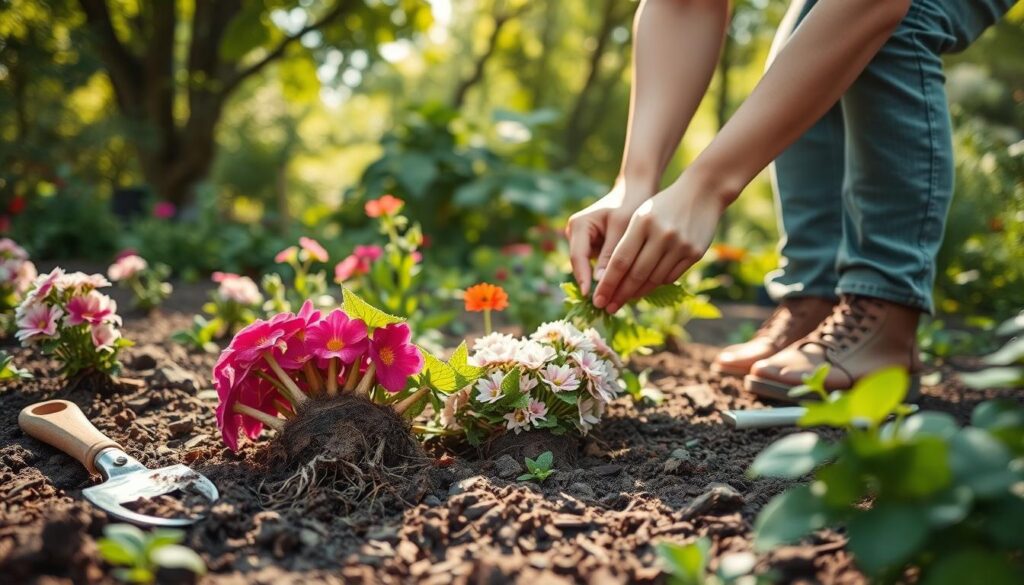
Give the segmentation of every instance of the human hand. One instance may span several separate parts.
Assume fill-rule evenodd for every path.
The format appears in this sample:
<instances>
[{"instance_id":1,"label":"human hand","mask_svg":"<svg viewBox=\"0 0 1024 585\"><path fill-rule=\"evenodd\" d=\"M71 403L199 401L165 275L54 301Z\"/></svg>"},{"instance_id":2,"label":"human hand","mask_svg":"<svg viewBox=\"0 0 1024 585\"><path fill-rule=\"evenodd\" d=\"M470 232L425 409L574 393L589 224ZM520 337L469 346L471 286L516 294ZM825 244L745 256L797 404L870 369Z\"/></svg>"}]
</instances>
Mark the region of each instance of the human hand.
<instances>
[{"instance_id":1,"label":"human hand","mask_svg":"<svg viewBox=\"0 0 1024 585\"><path fill-rule=\"evenodd\" d=\"M713 239L718 222L727 204L727 200L701 187L699 183L684 173L676 183L637 207L613 251L594 293L593 301L595 306L613 313L632 298L643 296L659 285L672 283L704 255Z\"/></svg>"},{"instance_id":2,"label":"human hand","mask_svg":"<svg viewBox=\"0 0 1024 585\"><path fill-rule=\"evenodd\" d=\"M570 257L574 276L583 295L589 294L592 279L595 273L599 278L612 255L613 250L625 231L634 212L655 193L654 187L637 187L635 182L628 182L624 179L619 179L608 194L593 204L571 216L566 226L566 235L570 243ZM597 257L595 268L591 268L591 259Z\"/></svg>"}]
</instances>

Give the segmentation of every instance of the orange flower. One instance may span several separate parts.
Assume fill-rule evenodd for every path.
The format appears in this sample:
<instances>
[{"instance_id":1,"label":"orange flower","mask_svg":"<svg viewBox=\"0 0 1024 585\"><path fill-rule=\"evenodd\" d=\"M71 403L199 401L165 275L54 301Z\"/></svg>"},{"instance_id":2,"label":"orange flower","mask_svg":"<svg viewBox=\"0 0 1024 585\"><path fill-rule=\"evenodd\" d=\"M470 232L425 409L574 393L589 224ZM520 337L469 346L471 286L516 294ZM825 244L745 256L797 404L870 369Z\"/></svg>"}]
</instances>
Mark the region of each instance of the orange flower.
<instances>
[{"instance_id":1,"label":"orange flower","mask_svg":"<svg viewBox=\"0 0 1024 585\"><path fill-rule=\"evenodd\" d=\"M742 248L725 244L716 244L711 248L714 251L716 260L731 262L737 262L742 261L746 254L746 251Z\"/></svg>"},{"instance_id":2,"label":"orange flower","mask_svg":"<svg viewBox=\"0 0 1024 585\"><path fill-rule=\"evenodd\" d=\"M404 201L392 195L388 194L376 200L371 200L366 202L364 208L367 215L372 218L377 218L384 215L389 216L393 215L399 212L404 205Z\"/></svg>"},{"instance_id":3,"label":"orange flower","mask_svg":"<svg viewBox=\"0 0 1024 585\"><path fill-rule=\"evenodd\" d=\"M486 283L480 283L467 289L464 296L465 305L465 309L472 312L487 311L493 310L498 311L504 310L508 305L508 295L501 287Z\"/></svg>"}]
</instances>

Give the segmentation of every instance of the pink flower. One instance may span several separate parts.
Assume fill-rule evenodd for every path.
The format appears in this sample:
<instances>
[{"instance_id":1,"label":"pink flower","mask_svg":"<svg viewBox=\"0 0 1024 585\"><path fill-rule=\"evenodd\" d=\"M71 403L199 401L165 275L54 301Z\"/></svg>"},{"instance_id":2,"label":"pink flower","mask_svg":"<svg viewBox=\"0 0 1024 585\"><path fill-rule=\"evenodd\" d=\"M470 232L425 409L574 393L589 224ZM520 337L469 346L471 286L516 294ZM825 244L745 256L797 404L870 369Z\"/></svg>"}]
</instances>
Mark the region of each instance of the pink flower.
<instances>
[{"instance_id":1,"label":"pink flower","mask_svg":"<svg viewBox=\"0 0 1024 585\"><path fill-rule=\"evenodd\" d=\"M300 246L311 258L321 262L327 262L329 256L327 250L318 242L312 238L304 237L300 237Z\"/></svg>"},{"instance_id":2,"label":"pink flower","mask_svg":"<svg viewBox=\"0 0 1024 585\"><path fill-rule=\"evenodd\" d=\"M286 339L295 332L279 323L275 323L262 320L257 320L242 329L232 340L228 348L234 351L233 359L236 366L246 368L251 366L261 359L265 352L277 350L282 353L287 349Z\"/></svg>"},{"instance_id":3,"label":"pink flower","mask_svg":"<svg viewBox=\"0 0 1024 585\"><path fill-rule=\"evenodd\" d=\"M73 294L83 294L97 288L107 287L111 285L110 281L102 275L98 274L88 274L78 271L76 272L64 274L57 279L56 286L60 291L72 291Z\"/></svg>"},{"instance_id":4,"label":"pink flower","mask_svg":"<svg viewBox=\"0 0 1024 585\"><path fill-rule=\"evenodd\" d=\"M212 273L211 278L212 282L217 283L221 283L227 280L239 278L241 277L238 274L216 271Z\"/></svg>"},{"instance_id":5,"label":"pink flower","mask_svg":"<svg viewBox=\"0 0 1024 585\"><path fill-rule=\"evenodd\" d=\"M571 391L575 390L579 387L580 383L573 368L568 365L564 365L548 364L545 369L540 371L543 382L548 385L553 392Z\"/></svg>"},{"instance_id":6,"label":"pink flower","mask_svg":"<svg viewBox=\"0 0 1024 585\"><path fill-rule=\"evenodd\" d=\"M154 206L152 212L154 217L160 219L169 219L174 217L176 213L176 207L173 203L165 201L159 201Z\"/></svg>"},{"instance_id":7,"label":"pink flower","mask_svg":"<svg viewBox=\"0 0 1024 585\"><path fill-rule=\"evenodd\" d=\"M293 261L297 258L298 248L295 246L290 246L277 253L274 259L275 263L288 263Z\"/></svg>"},{"instance_id":8,"label":"pink flower","mask_svg":"<svg viewBox=\"0 0 1024 585\"><path fill-rule=\"evenodd\" d=\"M248 276L228 275L222 275L218 289L218 294L226 300L235 302L242 305L250 306L259 304L264 300L256 283Z\"/></svg>"},{"instance_id":9,"label":"pink flower","mask_svg":"<svg viewBox=\"0 0 1024 585\"><path fill-rule=\"evenodd\" d=\"M21 260L25 260L29 257L27 252L13 240L9 238L0 238L0 258L11 258Z\"/></svg>"},{"instance_id":10,"label":"pink flower","mask_svg":"<svg viewBox=\"0 0 1024 585\"><path fill-rule=\"evenodd\" d=\"M368 345L368 333L366 325L362 320L349 318L341 309L335 309L324 318L307 330L305 338L311 352L322 359L339 358L344 364L351 364L366 352Z\"/></svg>"},{"instance_id":11,"label":"pink flower","mask_svg":"<svg viewBox=\"0 0 1024 585\"><path fill-rule=\"evenodd\" d=\"M423 256L422 255L419 251L414 250L411 254L412 259L414 264L419 264L422 260Z\"/></svg>"},{"instance_id":12,"label":"pink flower","mask_svg":"<svg viewBox=\"0 0 1024 585\"><path fill-rule=\"evenodd\" d=\"M121 336L120 332L109 322L104 322L91 326L90 331L93 344L97 350L104 351L114 351L116 342Z\"/></svg>"},{"instance_id":13,"label":"pink flower","mask_svg":"<svg viewBox=\"0 0 1024 585\"><path fill-rule=\"evenodd\" d=\"M92 289L86 295L73 297L67 304L68 316L68 324L73 325L79 325L85 323L92 325L98 325L105 322L120 322L120 318L116 314L116 302L109 297Z\"/></svg>"},{"instance_id":14,"label":"pink flower","mask_svg":"<svg viewBox=\"0 0 1024 585\"><path fill-rule=\"evenodd\" d=\"M387 390L391 392L398 392L404 389L409 377L420 372L424 365L424 358L418 348L410 342L412 332L406 323L397 323L376 329L370 344L370 357L376 367L376 376L379 383Z\"/></svg>"},{"instance_id":15,"label":"pink flower","mask_svg":"<svg viewBox=\"0 0 1024 585\"><path fill-rule=\"evenodd\" d=\"M389 194L387 194L378 199L365 202L364 210L369 218L377 218L383 216L390 216L399 212L404 205L404 201Z\"/></svg>"},{"instance_id":16,"label":"pink flower","mask_svg":"<svg viewBox=\"0 0 1024 585\"><path fill-rule=\"evenodd\" d=\"M545 403L534 399L530 399L529 405L526 410L526 415L530 423L534 424L536 426L539 421L545 421L548 410Z\"/></svg>"},{"instance_id":17,"label":"pink flower","mask_svg":"<svg viewBox=\"0 0 1024 585\"><path fill-rule=\"evenodd\" d=\"M502 392L501 385L505 375L500 371L495 371L485 377L480 378L475 385L477 392L476 401L487 404L495 402L502 397Z\"/></svg>"},{"instance_id":18,"label":"pink flower","mask_svg":"<svg viewBox=\"0 0 1024 585\"><path fill-rule=\"evenodd\" d=\"M16 322L17 327L16 338L24 344L47 338L54 338L57 333L59 319L63 316L63 311L58 307L50 307L42 303L34 303L19 309L19 316Z\"/></svg>"},{"instance_id":19,"label":"pink flower","mask_svg":"<svg viewBox=\"0 0 1024 585\"><path fill-rule=\"evenodd\" d=\"M367 265L379 259L383 253L382 247L377 245L357 245L354 250L353 255L358 258L367 262Z\"/></svg>"},{"instance_id":20,"label":"pink flower","mask_svg":"<svg viewBox=\"0 0 1024 585\"><path fill-rule=\"evenodd\" d=\"M149 266L145 259L137 255L131 254L117 259L108 269L108 277L115 282L132 278L141 271L146 269Z\"/></svg>"},{"instance_id":21,"label":"pink flower","mask_svg":"<svg viewBox=\"0 0 1024 585\"><path fill-rule=\"evenodd\" d=\"M16 272L13 279L13 289L19 294L24 294L31 286L33 281L38 275L35 265L30 261L25 260L21 263Z\"/></svg>"},{"instance_id":22,"label":"pink flower","mask_svg":"<svg viewBox=\"0 0 1024 585\"><path fill-rule=\"evenodd\" d=\"M366 271L361 270L363 264L361 260L354 255L350 255L338 263L335 267L335 282L342 283L355 275L365 274Z\"/></svg>"},{"instance_id":23,"label":"pink flower","mask_svg":"<svg viewBox=\"0 0 1024 585\"><path fill-rule=\"evenodd\" d=\"M46 297L55 286L58 280L65 275L63 269L57 267L47 274L38 276L33 283L34 289L29 297L34 300L40 300Z\"/></svg>"}]
</instances>

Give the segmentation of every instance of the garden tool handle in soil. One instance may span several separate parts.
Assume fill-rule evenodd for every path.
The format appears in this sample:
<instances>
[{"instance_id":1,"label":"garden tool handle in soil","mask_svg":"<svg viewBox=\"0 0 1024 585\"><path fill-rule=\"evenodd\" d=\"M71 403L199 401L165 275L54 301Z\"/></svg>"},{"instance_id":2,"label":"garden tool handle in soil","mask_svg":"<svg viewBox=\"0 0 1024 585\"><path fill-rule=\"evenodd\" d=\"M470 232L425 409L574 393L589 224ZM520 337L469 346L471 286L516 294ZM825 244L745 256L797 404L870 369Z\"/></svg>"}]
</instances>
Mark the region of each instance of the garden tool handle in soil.
<instances>
[{"instance_id":1,"label":"garden tool handle in soil","mask_svg":"<svg viewBox=\"0 0 1024 585\"><path fill-rule=\"evenodd\" d=\"M21 429L27 434L57 448L80 461L93 474L99 473L95 463L96 457L103 451L110 448L120 449L119 445L99 431L86 417L79 407L73 403L65 400L51 400L26 406L19 414L18 423Z\"/></svg>"}]
</instances>

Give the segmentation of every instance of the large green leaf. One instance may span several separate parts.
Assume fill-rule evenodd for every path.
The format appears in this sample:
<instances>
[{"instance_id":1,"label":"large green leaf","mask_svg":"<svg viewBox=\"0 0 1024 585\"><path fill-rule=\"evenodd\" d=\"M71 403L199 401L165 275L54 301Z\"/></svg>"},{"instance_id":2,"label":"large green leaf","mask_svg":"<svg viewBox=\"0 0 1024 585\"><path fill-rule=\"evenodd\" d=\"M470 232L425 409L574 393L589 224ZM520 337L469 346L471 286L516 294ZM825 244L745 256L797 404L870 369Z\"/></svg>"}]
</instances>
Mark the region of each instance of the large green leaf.
<instances>
[{"instance_id":1,"label":"large green leaf","mask_svg":"<svg viewBox=\"0 0 1024 585\"><path fill-rule=\"evenodd\" d=\"M853 421L865 420L872 425L877 425L887 418L904 399L909 387L909 376L904 369L897 367L891 367L873 373L858 381L849 392L848 412Z\"/></svg>"},{"instance_id":2,"label":"large green leaf","mask_svg":"<svg viewBox=\"0 0 1024 585\"><path fill-rule=\"evenodd\" d=\"M1024 572L1019 564L1013 563L1006 554L976 548L954 551L950 554L942 556L924 572L919 582L923 585L1020 585L1024 580Z\"/></svg>"},{"instance_id":3,"label":"large green leaf","mask_svg":"<svg viewBox=\"0 0 1024 585\"><path fill-rule=\"evenodd\" d=\"M402 322L406 319L393 315L389 314L374 307L362 299L347 287L343 287L343 299L342 308L349 317L359 319L365 322L368 327L373 328L377 328L396 323Z\"/></svg>"},{"instance_id":4,"label":"large green leaf","mask_svg":"<svg viewBox=\"0 0 1024 585\"><path fill-rule=\"evenodd\" d=\"M770 550L782 545L792 543L825 526L828 521L827 511L821 499L813 495L809 486L802 485L793 488L774 498L766 505L756 519L754 528L755 536L755 549L762 551Z\"/></svg>"},{"instance_id":5,"label":"large green leaf","mask_svg":"<svg viewBox=\"0 0 1024 585\"><path fill-rule=\"evenodd\" d=\"M928 530L925 516L919 509L904 505L880 503L871 509L856 515L847 525L849 540L849 547L858 565L869 574L877 574L886 569L901 566L910 559L927 538Z\"/></svg>"},{"instance_id":6,"label":"large green leaf","mask_svg":"<svg viewBox=\"0 0 1024 585\"><path fill-rule=\"evenodd\" d=\"M1011 485L1020 480L1020 473L1013 472L1010 467L1012 456L1008 449L992 435L978 428L969 427L963 429L950 440L950 465L958 482L968 486L978 495L982 497L998 496L1007 493Z\"/></svg>"},{"instance_id":7,"label":"large green leaf","mask_svg":"<svg viewBox=\"0 0 1024 585\"><path fill-rule=\"evenodd\" d=\"M703 585L706 581L707 566L710 556L711 542L706 538L701 538L694 542L684 545L668 542L662 542L658 544L659 555L666 566L666 571L671 575L670 584L675 585Z\"/></svg>"},{"instance_id":8,"label":"large green leaf","mask_svg":"<svg viewBox=\"0 0 1024 585\"><path fill-rule=\"evenodd\" d=\"M802 432L787 436L770 445L755 458L750 468L750 473L755 476L764 476L794 479L809 473L816 467L834 455L837 450L834 445L821 441L817 434L810 432Z\"/></svg>"}]
</instances>

